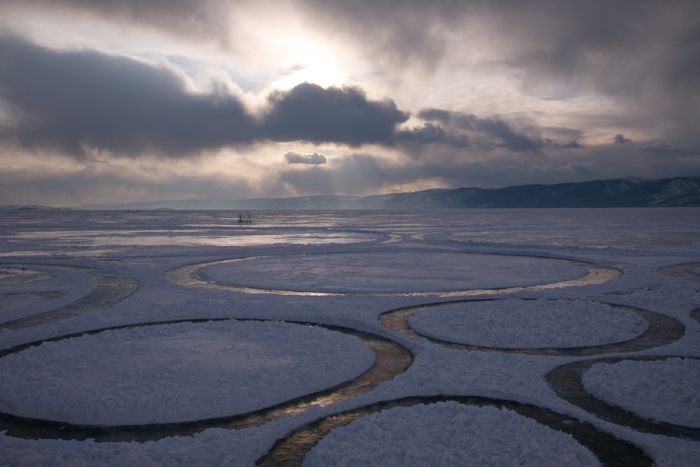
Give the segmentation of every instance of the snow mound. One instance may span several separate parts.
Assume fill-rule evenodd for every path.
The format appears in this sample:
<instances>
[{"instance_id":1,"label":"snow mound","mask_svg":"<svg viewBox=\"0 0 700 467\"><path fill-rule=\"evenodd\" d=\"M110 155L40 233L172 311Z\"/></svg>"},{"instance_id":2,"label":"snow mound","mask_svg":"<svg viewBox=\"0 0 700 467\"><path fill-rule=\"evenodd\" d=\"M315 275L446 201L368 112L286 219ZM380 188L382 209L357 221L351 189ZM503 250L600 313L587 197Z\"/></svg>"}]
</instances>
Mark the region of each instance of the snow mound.
<instances>
[{"instance_id":1,"label":"snow mound","mask_svg":"<svg viewBox=\"0 0 700 467\"><path fill-rule=\"evenodd\" d=\"M375 252L274 256L258 257L215 264L200 270L202 276L210 280L226 284L271 289L300 291L379 292L407 292L464 290L476 288L495 288L532 285L582 277L586 273L582 268L561 260L516 256L423 251L419 252Z\"/></svg>"},{"instance_id":2,"label":"snow mound","mask_svg":"<svg viewBox=\"0 0 700 467\"><path fill-rule=\"evenodd\" d=\"M604 303L575 300L550 300L544 299L530 300L506 299L492 301L457 303L427 309L409 317L409 325L420 334L442 340L466 344L507 348L530 348L553 347L566 348L598 345L629 340L642 334L649 324L644 319L633 313Z\"/></svg>"},{"instance_id":3,"label":"snow mound","mask_svg":"<svg viewBox=\"0 0 700 467\"><path fill-rule=\"evenodd\" d=\"M433 404L389 409L358 419L347 425L333 430L308 453L304 463L304 467L325 466L395 466L460 465L538 466L547 465L588 466L599 465L597 458L587 449L579 444L569 435L549 428L507 409L468 406L455 402L442 402Z\"/></svg>"},{"instance_id":4,"label":"snow mound","mask_svg":"<svg viewBox=\"0 0 700 467\"><path fill-rule=\"evenodd\" d=\"M583 376L584 388L594 396L609 403L636 413L646 418L691 427L700 428L700 365L700 361L693 359L673 358L661 361L623 361L613 364L601 363L593 365Z\"/></svg>"},{"instance_id":5,"label":"snow mound","mask_svg":"<svg viewBox=\"0 0 700 467\"><path fill-rule=\"evenodd\" d=\"M146 424L195 420L245 413L330 387L359 375L374 363L374 354L356 338L322 328L279 322L256 322L224 321L200 323L183 323L110 331L47 343L0 359L0 411L28 417L94 425Z\"/></svg>"}]
</instances>

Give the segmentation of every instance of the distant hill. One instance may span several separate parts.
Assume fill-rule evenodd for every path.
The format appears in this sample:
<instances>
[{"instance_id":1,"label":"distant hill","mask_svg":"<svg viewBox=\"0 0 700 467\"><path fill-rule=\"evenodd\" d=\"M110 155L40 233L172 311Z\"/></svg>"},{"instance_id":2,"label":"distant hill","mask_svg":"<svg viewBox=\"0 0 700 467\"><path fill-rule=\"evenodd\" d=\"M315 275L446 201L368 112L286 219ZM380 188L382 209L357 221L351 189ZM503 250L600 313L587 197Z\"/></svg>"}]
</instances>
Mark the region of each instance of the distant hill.
<instances>
[{"instance_id":1,"label":"distant hill","mask_svg":"<svg viewBox=\"0 0 700 467\"><path fill-rule=\"evenodd\" d=\"M82 207L87 208L118 209L247 209L270 210L335 209L432 209L477 208L559 208L582 207L653 207L700 206L700 177L679 177L657 180L648 180L631 177L627 178L546 185L521 185L496 189L470 188L440 189L360 197L323 195L288 198L267 198L224 201L216 200L191 200Z\"/></svg>"}]
</instances>

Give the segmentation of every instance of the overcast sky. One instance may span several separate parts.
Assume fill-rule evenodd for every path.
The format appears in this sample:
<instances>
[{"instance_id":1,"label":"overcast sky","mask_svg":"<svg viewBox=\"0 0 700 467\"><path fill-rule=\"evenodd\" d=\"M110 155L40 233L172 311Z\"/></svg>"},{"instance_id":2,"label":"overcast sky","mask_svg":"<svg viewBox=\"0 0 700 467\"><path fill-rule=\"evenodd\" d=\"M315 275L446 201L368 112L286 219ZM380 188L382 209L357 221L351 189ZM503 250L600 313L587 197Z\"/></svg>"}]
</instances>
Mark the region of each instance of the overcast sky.
<instances>
[{"instance_id":1,"label":"overcast sky","mask_svg":"<svg viewBox=\"0 0 700 467\"><path fill-rule=\"evenodd\" d=\"M457 186L493 187L532 183L551 183L631 176L650 178L700 174L700 3L696 1L475 1L293 0L289 1L161 0L0 0L0 204L41 204L61 206L202 198L223 199L320 194L367 194Z\"/></svg>"}]
</instances>

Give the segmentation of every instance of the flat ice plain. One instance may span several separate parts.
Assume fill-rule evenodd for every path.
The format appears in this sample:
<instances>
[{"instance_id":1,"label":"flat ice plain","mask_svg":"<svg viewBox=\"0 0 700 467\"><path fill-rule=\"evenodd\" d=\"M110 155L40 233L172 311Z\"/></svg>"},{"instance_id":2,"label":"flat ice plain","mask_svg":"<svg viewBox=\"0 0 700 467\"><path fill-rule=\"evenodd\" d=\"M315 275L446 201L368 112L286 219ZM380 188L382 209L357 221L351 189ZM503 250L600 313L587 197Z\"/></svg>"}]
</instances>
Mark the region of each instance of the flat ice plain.
<instances>
[{"instance_id":1,"label":"flat ice plain","mask_svg":"<svg viewBox=\"0 0 700 467\"><path fill-rule=\"evenodd\" d=\"M253 212L253 224L238 224L238 211L127 211L0 210L0 413L0 461L12 465L253 465L291 432L334 414L381 401L429 395L478 396L526 403L581 420L636 447L660 466L693 466L700 457L700 440L642 432L598 417L559 398L544 377L553 369L581 358L449 349L424 339L413 339L380 325L379 315L389 310L435 302L462 301L457 304L429 307L411 318L411 326L443 339L498 347L599 345L634 338L647 329L644 320L607 304L641 308L671 317L686 327L681 339L639 352L602 354L595 357L668 356L700 358L700 323L690 315L700 306L699 266L691 265L683 277L664 274L658 269L680 263L700 263L700 208L640 209ZM508 410L441 403L380 411L332 431L307 455L308 465L343 465L338 459L354 459L364 465L455 465L482 465L491 461L506 465L596 465L596 456L571 437ZM89 439L56 439L48 434L24 438L10 428L12 416L105 426L187 421L230 416L334 387L357 376L376 361L372 351L354 337L333 331L333 326L380 335L408 348L414 359L406 371L362 395L304 409L284 417L242 429L204 428L193 435L164 437L151 441L100 442ZM697 413L700 376L696 360L667 359L592 367L586 383L597 397L652 420L697 427L687 415ZM140 285L134 293L115 302L105 295L81 312L14 329L11 321L52 311L89 298L100 283L96 272L131 277ZM264 295L226 289L189 287L169 280L169 270L202 263L214 263L197 271L201 280L272 290ZM527 286L582 278L589 263L622 271L617 281L538 290ZM415 296L409 292L437 292L472 288L492 289L488 295L463 297ZM275 289L302 291L344 291L343 296L274 294ZM71 334L76 336L22 349L17 346ZM149 323L153 325L78 335L82 332ZM503 436L517 441L498 451ZM455 439L450 450L443 449L446 437ZM643 410L652 403L657 411Z\"/></svg>"}]
</instances>

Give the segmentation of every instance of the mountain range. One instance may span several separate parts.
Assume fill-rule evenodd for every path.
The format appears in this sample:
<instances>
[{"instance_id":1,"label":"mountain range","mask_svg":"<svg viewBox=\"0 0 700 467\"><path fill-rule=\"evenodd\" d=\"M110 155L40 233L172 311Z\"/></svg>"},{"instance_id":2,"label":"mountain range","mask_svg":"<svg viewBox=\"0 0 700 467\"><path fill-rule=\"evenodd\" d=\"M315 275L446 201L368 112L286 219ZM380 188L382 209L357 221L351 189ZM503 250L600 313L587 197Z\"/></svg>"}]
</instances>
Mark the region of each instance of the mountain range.
<instances>
[{"instance_id":1,"label":"mountain range","mask_svg":"<svg viewBox=\"0 0 700 467\"><path fill-rule=\"evenodd\" d=\"M520 185L502 188L478 188L472 187L448 189L431 189L422 191L363 196L322 195L285 198L266 198L231 200L200 199L106 205L80 206L85 209L219 209L295 210L314 209L444 209L467 208L572 208L595 207L653 207L700 206L700 176L691 176L654 180L649 180L633 177L614 179L544 185L540 184Z\"/></svg>"}]
</instances>

